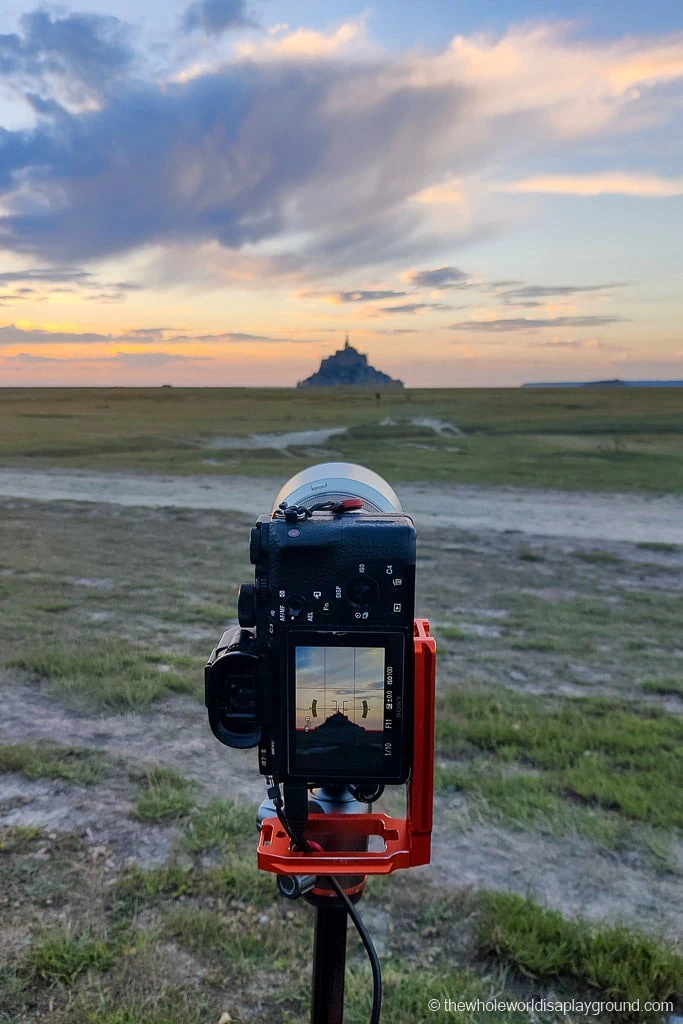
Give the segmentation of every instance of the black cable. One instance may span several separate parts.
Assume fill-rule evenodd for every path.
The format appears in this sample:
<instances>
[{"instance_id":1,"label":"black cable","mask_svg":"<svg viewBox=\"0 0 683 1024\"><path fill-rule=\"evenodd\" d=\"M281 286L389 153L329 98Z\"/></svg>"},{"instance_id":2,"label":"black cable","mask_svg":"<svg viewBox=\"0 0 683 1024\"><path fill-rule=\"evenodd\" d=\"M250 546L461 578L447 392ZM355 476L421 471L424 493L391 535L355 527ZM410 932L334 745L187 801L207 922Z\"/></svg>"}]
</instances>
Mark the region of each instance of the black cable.
<instances>
[{"instance_id":1,"label":"black cable","mask_svg":"<svg viewBox=\"0 0 683 1024\"><path fill-rule=\"evenodd\" d=\"M382 999L382 986L381 967L379 958L369 933L358 911L335 876L324 876L328 881L345 908L354 925L369 958L373 981L373 998L370 1024L380 1024L380 1018ZM286 815L286 809L283 803L279 785L275 782L268 790L268 794L273 801L278 818L288 836L294 845L304 852L309 852L312 848L304 835L298 836L294 834Z\"/></svg>"},{"instance_id":2,"label":"black cable","mask_svg":"<svg viewBox=\"0 0 683 1024\"><path fill-rule=\"evenodd\" d=\"M379 1024L382 1000L382 986L381 967L378 955L368 931L357 909L351 901L336 877L332 876L326 876L335 892L344 905L348 915L351 919L364 946L370 962L373 980L373 1000L370 1024Z\"/></svg>"}]
</instances>

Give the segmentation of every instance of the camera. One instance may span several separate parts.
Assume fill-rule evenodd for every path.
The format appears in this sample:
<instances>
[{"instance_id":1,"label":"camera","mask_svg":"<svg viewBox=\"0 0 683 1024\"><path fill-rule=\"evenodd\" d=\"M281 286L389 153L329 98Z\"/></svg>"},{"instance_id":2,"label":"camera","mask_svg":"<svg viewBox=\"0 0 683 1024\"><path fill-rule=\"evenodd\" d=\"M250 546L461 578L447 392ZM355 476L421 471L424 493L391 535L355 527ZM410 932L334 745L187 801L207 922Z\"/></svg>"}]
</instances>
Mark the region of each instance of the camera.
<instances>
[{"instance_id":1,"label":"camera","mask_svg":"<svg viewBox=\"0 0 683 1024\"><path fill-rule=\"evenodd\" d=\"M416 534L412 519L403 511L395 493L381 477L366 468L344 463L325 463L296 474L278 493L271 513L260 516L251 532L250 559L255 568L254 583L241 585L238 598L239 625L226 630L205 667L205 696L212 732L222 743L239 748L258 746L259 771L277 782L315 786L356 784L365 787L406 782L411 770Z\"/></svg>"}]
</instances>

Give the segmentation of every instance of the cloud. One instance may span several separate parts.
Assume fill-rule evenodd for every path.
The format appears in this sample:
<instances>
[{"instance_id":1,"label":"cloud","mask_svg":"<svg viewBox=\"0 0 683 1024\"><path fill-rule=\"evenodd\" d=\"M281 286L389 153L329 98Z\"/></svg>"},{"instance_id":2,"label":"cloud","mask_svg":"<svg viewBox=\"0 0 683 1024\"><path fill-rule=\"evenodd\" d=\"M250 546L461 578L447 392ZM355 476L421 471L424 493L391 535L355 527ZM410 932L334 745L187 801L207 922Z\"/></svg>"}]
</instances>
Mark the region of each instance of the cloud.
<instances>
[{"instance_id":1,"label":"cloud","mask_svg":"<svg viewBox=\"0 0 683 1024\"><path fill-rule=\"evenodd\" d=\"M139 344L205 344L209 343L232 344L249 343L286 344L316 344L316 339L291 338L240 332L223 332L212 334L193 334L178 328L131 328L118 334L52 330L41 328L23 328L11 323L0 327L0 348L18 345L75 344L93 345L107 343L120 344L124 342Z\"/></svg>"},{"instance_id":2,"label":"cloud","mask_svg":"<svg viewBox=\"0 0 683 1024\"><path fill-rule=\"evenodd\" d=\"M333 305L377 301L406 296L406 291L382 290L369 290L340 291L328 293L317 291L305 291L299 292L297 297L304 299L321 299Z\"/></svg>"},{"instance_id":3,"label":"cloud","mask_svg":"<svg viewBox=\"0 0 683 1024\"><path fill-rule=\"evenodd\" d=\"M534 177L496 186L497 191L512 193L540 193L586 197L609 194L626 196L659 198L683 195L683 178L667 178L652 174L633 173L624 171L566 175L547 175Z\"/></svg>"},{"instance_id":4,"label":"cloud","mask_svg":"<svg viewBox=\"0 0 683 1024\"><path fill-rule=\"evenodd\" d=\"M46 85L51 77L56 77L71 99L81 106L87 97L103 97L130 70L135 58L130 28L114 17L91 13L75 12L59 17L40 8L22 15L20 22L22 32L0 35L0 70L8 81L24 86L31 82ZM35 109L44 114L58 109L46 97L37 95L32 98Z\"/></svg>"},{"instance_id":5,"label":"cloud","mask_svg":"<svg viewBox=\"0 0 683 1024\"><path fill-rule=\"evenodd\" d=\"M151 366L182 362L199 362L210 361L212 357L198 356L189 356L160 351L152 353L140 352L117 352L114 356L75 358L73 356L65 357L43 356L25 352L21 352L11 355L0 355L0 360L24 364L37 363L68 364L74 363L101 364L112 364L117 363L132 366Z\"/></svg>"},{"instance_id":6,"label":"cloud","mask_svg":"<svg viewBox=\"0 0 683 1024\"><path fill-rule=\"evenodd\" d=\"M521 288L516 288L504 293L506 299L510 298L521 299L542 299L565 295L581 295L590 292L608 292L616 288L628 288L631 282L625 281L612 281L604 285L525 285Z\"/></svg>"},{"instance_id":7,"label":"cloud","mask_svg":"<svg viewBox=\"0 0 683 1024\"><path fill-rule=\"evenodd\" d=\"M366 39L366 23L364 17L347 20L331 32L327 33L311 29L301 28L289 32L284 25L284 33L269 33L270 37L257 43L248 42L242 43L236 49L240 56L251 59L270 60L306 60L328 58L339 54L355 45L364 44Z\"/></svg>"},{"instance_id":8,"label":"cloud","mask_svg":"<svg viewBox=\"0 0 683 1024\"><path fill-rule=\"evenodd\" d=\"M528 306L542 304L538 303L516 302L516 300L537 299L556 297L570 296L578 294L601 293L630 286L630 282L610 282L605 284L589 285L556 285L552 286L526 285L502 292L504 302Z\"/></svg>"},{"instance_id":9,"label":"cloud","mask_svg":"<svg viewBox=\"0 0 683 1024\"><path fill-rule=\"evenodd\" d=\"M413 314L427 309L442 310L449 310L454 308L448 305L440 303L407 303L394 306L380 307L380 312L384 314Z\"/></svg>"},{"instance_id":10,"label":"cloud","mask_svg":"<svg viewBox=\"0 0 683 1024\"><path fill-rule=\"evenodd\" d=\"M463 190L459 181L451 180L453 181L446 181L440 184L428 187L417 193L412 197L413 201L425 204L454 205L462 203L464 200Z\"/></svg>"},{"instance_id":11,"label":"cloud","mask_svg":"<svg viewBox=\"0 0 683 1024\"><path fill-rule=\"evenodd\" d=\"M39 328L22 328L12 324L0 326L0 347L4 347L17 344L26 345L31 345L71 343L97 344L114 340L112 335L89 332L80 333L76 332L52 331Z\"/></svg>"},{"instance_id":12,"label":"cloud","mask_svg":"<svg viewBox=\"0 0 683 1024\"><path fill-rule=\"evenodd\" d=\"M375 329L369 333L373 335L402 335L419 333L417 329L399 328L392 329ZM364 334L368 332L360 332Z\"/></svg>"},{"instance_id":13,"label":"cloud","mask_svg":"<svg viewBox=\"0 0 683 1024\"><path fill-rule=\"evenodd\" d=\"M190 356L166 352L167 351L159 351L157 352L117 352L113 358L115 361L132 366L151 366L179 362L188 362L207 361L212 357L190 355Z\"/></svg>"},{"instance_id":14,"label":"cloud","mask_svg":"<svg viewBox=\"0 0 683 1024\"><path fill-rule=\"evenodd\" d=\"M87 261L149 248L177 253L212 245L248 259L278 257L301 275L324 277L354 268L433 260L462 243L487 237L500 226L494 217L465 219L457 227L410 199L438 182L485 170L492 160L518 159L573 140L604 139L609 133L639 129L649 116L667 117L675 108L672 83L683 75L679 36L593 43L573 39L565 26L521 26L498 36L458 36L439 53L420 50L399 54L367 49L349 59L346 47L363 39L362 21L349 21L328 34L302 31L265 38L261 44L182 81L134 76L127 48L104 51L102 80L118 74L117 87L100 96L96 109L65 110L44 96L35 128L0 132L0 247L46 260ZM58 23L70 21L42 14L40 39ZM97 40L107 39L103 21L94 15ZM94 74L90 64L73 75ZM8 48L14 60L17 36ZM77 47L68 68L75 68ZM668 82L666 91L651 87Z\"/></svg>"},{"instance_id":15,"label":"cloud","mask_svg":"<svg viewBox=\"0 0 683 1024\"><path fill-rule=\"evenodd\" d=\"M55 268L35 268L18 271L4 272L0 273L0 283L26 282L65 282L81 284L86 284L94 277L91 273L79 268L74 269L53 267Z\"/></svg>"},{"instance_id":16,"label":"cloud","mask_svg":"<svg viewBox=\"0 0 683 1024\"><path fill-rule=\"evenodd\" d=\"M457 287L467 287L469 283L467 274L454 266L445 266L440 268L420 271L414 270L406 273L402 276L408 283L416 287L424 287L442 289Z\"/></svg>"},{"instance_id":17,"label":"cloud","mask_svg":"<svg viewBox=\"0 0 683 1024\"><path fill-rule=\"evenodd\" d=\"M120 302L125 300L129 292L141 290L143 286L138 283L120 281L110 284L99 281L94 274L80 268L46 267L0 273L0 288L21 282L45 284L48 292L63 294L82 292L81 297L88 301L105 303ZM13 294L0 294L0 302L9 299L16 301L24 301L37 293L38 289L31 287L15 288ZM47 295L41 295L37 301L44 301Z\"/></svg>"},{"instance_id":18,"label":"cloud","mask_svg":"<svg viewBox=\"0 0 683 1024\"><path fill-rule=\"evenodd\" d=\"M605 326L624 321L624 317L614 316L584 315L586 316L564 316L534 319L520 318L462 321L448 325L450 329L483 332L509 332L547 328L582 327L594 327Z\"/></svg>"},{"instance_id":19,"label":"cloud","mask_svg":"<svg viewBox=\"0 0 683 1024\"><path fill-rule=\"evenodd\" d=\"M257 27L257 23L248 11L245 0L197 0L188 6L184 14L182 24L183 30L187 33L197 30L201 30L208 35L217 36L230 29L248 28Z\"/></svg>"}]
</instances>

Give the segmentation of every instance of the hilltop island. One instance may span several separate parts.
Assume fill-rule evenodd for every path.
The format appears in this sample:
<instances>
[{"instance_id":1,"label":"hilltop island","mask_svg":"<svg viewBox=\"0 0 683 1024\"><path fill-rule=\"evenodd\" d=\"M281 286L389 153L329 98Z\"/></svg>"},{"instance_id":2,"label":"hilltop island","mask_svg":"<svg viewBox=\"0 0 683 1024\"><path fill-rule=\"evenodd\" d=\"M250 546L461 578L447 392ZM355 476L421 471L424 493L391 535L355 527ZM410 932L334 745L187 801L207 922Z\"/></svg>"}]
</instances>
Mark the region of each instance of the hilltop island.
<instances>
[{"instance_id":1,"label":"hilltop island","mask_svg":"<svg viewBox=\"0 0 683 1024\"><path fill-rule=\"evenodd\" d=\"M338 386L380 388L403 388L403 382L393 378L368 364L367 356L349 344L348 335L344 347L338 350L331 356L323 359L317 372L298 383L296 387L333 387Z\"/></svg>"}]
</instances>

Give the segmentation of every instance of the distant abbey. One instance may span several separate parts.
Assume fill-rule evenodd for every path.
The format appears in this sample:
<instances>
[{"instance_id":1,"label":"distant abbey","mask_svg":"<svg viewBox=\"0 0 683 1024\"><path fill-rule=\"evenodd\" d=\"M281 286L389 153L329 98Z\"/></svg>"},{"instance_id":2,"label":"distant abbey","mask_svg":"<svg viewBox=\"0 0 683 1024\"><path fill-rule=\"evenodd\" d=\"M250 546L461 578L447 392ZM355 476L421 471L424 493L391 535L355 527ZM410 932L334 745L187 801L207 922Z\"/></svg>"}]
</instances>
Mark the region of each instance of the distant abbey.
<instances>
[{"instance_id":1,"label":"distant abbey","mask_svg":"<svg viewBox=\"0 0 683 1024\"><path fill-rule=\"evenodd\" d=\"M336 386L384 388L389 387L403 387L403 382L393 378L369 365L366 356L350 345L347 335L344 347L329 357L322 360L320 367L316 373L298 383L297 387L332 387Z\"/></svg>"}]
</instances>

